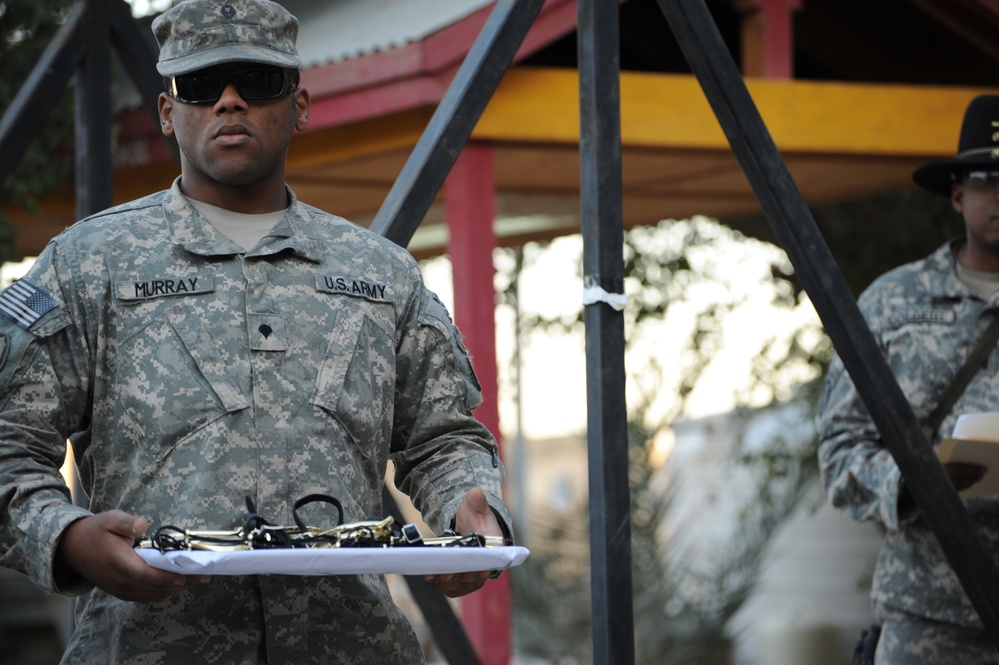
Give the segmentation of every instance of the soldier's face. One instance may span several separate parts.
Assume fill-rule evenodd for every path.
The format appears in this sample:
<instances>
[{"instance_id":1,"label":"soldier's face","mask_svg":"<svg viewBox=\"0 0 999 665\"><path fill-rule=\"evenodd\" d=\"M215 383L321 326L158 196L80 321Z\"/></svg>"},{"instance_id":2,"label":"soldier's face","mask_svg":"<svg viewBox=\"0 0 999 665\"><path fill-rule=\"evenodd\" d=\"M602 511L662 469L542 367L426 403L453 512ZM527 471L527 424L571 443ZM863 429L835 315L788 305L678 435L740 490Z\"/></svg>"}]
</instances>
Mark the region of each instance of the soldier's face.
<instances>
[{"instance_id":1,"label":"soldier's face","mask_svg":"<svg viewBox=\"0 0 999 665\"><path fill-rule=\"evenodd\" d=\"M286 153L295 130L305 130L308 125L309 97L303 88L278 98L245 100L236 84L226 81L217 101L202 103L185 103L163 93L158 101L163 134L176 137L181 152L184 183L193 187L241 187L276 182L283 186ZM237 65L218 69L225 71L236 69Z\"/></svg>"},{"instance_id":2,"label":"soldier's face","mask_svg":"<svg viewBox=\"0 0 999 665\"><path fill-rule=\"evenodd\" d=\"M954 186L952 192L952 205L964 218L967 229L968 244L971 249L981 251L994 256L999 256L999 172L984 171L972 173L972 177L964 177L960 183Z\"/></svg>"}]
</instances>

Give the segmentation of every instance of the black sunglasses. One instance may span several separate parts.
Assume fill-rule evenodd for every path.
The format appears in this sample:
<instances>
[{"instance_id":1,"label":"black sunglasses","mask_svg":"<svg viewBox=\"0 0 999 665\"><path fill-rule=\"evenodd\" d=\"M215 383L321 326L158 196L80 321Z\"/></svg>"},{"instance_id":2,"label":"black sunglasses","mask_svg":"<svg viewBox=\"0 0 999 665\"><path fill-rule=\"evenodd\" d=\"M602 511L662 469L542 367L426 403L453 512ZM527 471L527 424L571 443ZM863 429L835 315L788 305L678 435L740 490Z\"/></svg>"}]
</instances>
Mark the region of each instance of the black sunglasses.
<instances>
[{"instance_id":1,"label":"black sunglasses","mask_svg":"<svg viewBox=\"0 0 999 665\"><path fill-rule=\"evenodd\" d=\"M196 104L217 102L228 84L233 84L240 97L247 101L274 99L286 96L295 90L296 86L289 71L285 69L267 68L255 68L226 71L204 70L190 74L171 76L170 81L171 96L179 102Z\"/></svg>"}]
</instances>

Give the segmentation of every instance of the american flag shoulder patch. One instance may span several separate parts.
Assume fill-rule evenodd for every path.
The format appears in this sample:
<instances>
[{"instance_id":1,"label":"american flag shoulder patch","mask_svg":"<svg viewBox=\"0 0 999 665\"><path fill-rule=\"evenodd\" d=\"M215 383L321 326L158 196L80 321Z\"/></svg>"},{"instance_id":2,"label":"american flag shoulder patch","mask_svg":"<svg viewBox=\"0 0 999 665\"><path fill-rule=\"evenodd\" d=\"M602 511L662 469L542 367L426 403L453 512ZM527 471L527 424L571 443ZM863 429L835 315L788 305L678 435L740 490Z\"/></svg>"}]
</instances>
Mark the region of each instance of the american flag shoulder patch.
<instances>
[{"instance_id":1,"label":"american flag shoulder patch","mask_svg":"<svg viewBox=\"0 0 999 665\"><path fill-rule=\"evenodd\" d=\"M0 292L0 314L12 319L22 328L28 329L40 318L59 304L49 293L22 278Z\"/></svg>"}]
</instances>

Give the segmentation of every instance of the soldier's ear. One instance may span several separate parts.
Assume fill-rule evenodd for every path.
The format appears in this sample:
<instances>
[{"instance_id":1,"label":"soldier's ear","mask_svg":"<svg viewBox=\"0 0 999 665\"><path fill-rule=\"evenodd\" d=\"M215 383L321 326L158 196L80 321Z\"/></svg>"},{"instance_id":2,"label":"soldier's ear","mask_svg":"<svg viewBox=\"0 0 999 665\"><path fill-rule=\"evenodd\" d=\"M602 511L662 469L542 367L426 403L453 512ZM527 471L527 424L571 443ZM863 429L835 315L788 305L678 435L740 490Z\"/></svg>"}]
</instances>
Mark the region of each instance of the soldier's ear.
<instances>
[{"instance_id":1,"label":"soldier's ear","mask_svg":"<svg viewBox=\"0 0 999 665\"><path fill-rule=\"evenodd\" d=\"M294 94L294 101L296 108L296 121L295 128L299 131L305 131L309 125L310 98L308 91L303 88L298 88Z\"/></svg>"},{"instance_id":2,"label":"soldier's ear","mask_svg":"<svg viewBox=\"0 0 999 665\"><path fill-rule=\"evenodd\" d=\"M173 104L173 99L165 93L160 93L158 100L158 107L161 130L164 136L171 137L174 135L174 131L172 118Z\"/></svg>"}]
</instances>

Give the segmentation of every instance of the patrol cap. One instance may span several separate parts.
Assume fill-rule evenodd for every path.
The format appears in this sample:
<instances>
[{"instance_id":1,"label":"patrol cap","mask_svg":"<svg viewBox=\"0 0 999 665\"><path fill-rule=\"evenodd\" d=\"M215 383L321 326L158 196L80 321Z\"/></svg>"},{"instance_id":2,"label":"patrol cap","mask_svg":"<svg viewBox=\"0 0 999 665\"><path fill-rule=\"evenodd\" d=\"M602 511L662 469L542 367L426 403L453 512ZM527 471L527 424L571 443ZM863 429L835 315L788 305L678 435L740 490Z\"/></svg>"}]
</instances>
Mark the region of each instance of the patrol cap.
<instances>
[{"instance_id":1,"label":"patrol cap","mask_svg":"<svg viewBox=\"0 0 999 665\"><path fill-rule=\"evenodd\" d=\"M152 23L152 29L160 48L157 70L163 77L188 73L216 65L233 62L257 63L288 68L300 68L300 61L296 47L299 23L297 19L282 6L269 0L185 0L158 16Z\"/></svg>"}]
</instances>

